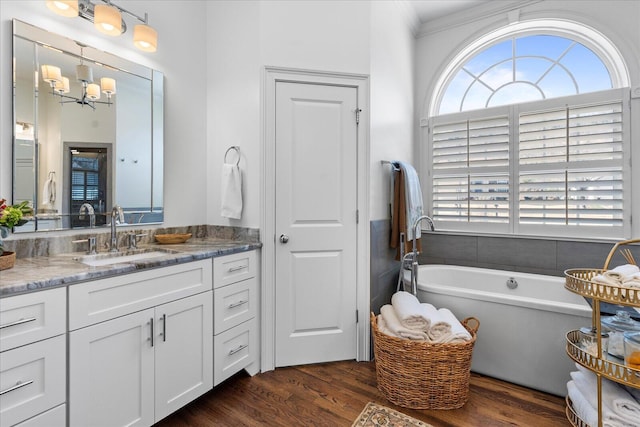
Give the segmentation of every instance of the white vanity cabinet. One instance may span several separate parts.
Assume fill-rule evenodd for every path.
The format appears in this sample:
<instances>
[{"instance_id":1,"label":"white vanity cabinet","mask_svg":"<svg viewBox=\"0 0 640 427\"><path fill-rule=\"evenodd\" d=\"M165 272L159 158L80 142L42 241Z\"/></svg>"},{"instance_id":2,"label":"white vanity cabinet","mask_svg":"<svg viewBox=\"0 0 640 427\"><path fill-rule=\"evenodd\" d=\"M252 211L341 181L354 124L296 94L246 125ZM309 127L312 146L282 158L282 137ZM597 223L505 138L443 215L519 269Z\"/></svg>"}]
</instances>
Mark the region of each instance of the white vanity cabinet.
<instances>
[{"instance_id":1,"label":"white vanity cabinet","mask_svg":"<svg viewBox=\"0 0 640 427\"><path fill-rule=\"evenodd\" d=\"M49 427L64 426L66 422L65 400L66 394L66 288L54 289L0 299L0 426L45 426Z\"/></svg>"},{"instance_id":2,"label":"white vanity cabinet","mask_svg":"<svg viewBox=\"0 0 640 427\"><path fill-rule=\"evenodd\" d=\"M212 388L213 384L212 359L213 353L212 260L208 259L69 286L69 426L150 426Z\"/></svg>"},{"instance_id":3,"label":"white vanity cabinet","mask_svg":"<svg viewBox=\"0 0 640 427\"><path fill-rule=\"evenodd\" d=\"M244 369L252 375L259 371L259 329L257 320L259 299L258 290L258 279L256 273L258 269L256 251L250 251L214 258L214 385L217 385L234 374Z\"/></svg>"}]
</instances>

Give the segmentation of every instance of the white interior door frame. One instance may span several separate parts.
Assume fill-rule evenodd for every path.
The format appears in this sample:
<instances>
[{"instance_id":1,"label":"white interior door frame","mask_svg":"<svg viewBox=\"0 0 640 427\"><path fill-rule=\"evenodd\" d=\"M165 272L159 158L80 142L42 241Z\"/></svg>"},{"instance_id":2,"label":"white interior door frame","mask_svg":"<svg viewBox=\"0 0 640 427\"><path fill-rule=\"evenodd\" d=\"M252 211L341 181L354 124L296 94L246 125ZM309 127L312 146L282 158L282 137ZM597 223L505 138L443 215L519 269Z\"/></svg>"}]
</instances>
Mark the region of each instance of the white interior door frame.
<instances>
[{"instance_id":1,"label":"white interior door frame","mask_svg":"<svg viewBox=\"0 0 640 427\"><path fill-rule=\"evenodd\" d=\"M370 326L369 322L370 296L369 242L370 238L369 223L369 75L339 73L274 67L268 66L263 69L262 102L262 147L261 158L263 167L262 176L261 206L262 214L260 233L263 245L262 251L261 274L261 368L263 372L275 369L275 230L275 179L276 175L275 156L275 90L277 82L296 82L312 84L326 84L355 87L357 91L359 114L359 123L357 131L357 200L359 219L357 226L357 264L356 268L357 280L357 306L358 314L357 337L357 361L367 361L370 357Z\"/></svg>"}]
</instances>

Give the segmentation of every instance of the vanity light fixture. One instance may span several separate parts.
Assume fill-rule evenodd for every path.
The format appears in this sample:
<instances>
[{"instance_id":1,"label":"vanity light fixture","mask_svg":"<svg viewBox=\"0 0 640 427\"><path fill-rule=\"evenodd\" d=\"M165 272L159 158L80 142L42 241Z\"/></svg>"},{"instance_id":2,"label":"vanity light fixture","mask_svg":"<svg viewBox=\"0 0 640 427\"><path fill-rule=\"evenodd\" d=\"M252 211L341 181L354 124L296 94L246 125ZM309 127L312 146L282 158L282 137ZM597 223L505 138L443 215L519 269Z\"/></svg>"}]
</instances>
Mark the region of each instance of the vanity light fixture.
<instances>
[{"instance_id":1,"label":"vanity light fixture","mask_svg":"<svg viewBox=\"0 0 640 427\"><path fill-rule=\"evenodd\" d=\"M148 15L145 11L144 18L137 15L113 3L109 0L96 0L95 4L90 0L46 0L47 7L59 15L67 17L80 17L93 23L96 29L105 34L114 36L118 36L126 32L127 25L122 16L124 14L136 19L142 24L135 24L133 32L133 42L136 47L146 52L156 52L158 37L157 31L148 25Z\"/></svg>"},{"instance_id":2,"label":"vanity light fixture","mask_svg":"<svg viewBox=\"0 0 640 427\"><path fill-rule=\"evenodd\" d=\"M78 11L78 0L47 0L46 3L47 7L54 12L62 16L71 17L77 17L79 12Z\"/></svg>"}]
</instances>

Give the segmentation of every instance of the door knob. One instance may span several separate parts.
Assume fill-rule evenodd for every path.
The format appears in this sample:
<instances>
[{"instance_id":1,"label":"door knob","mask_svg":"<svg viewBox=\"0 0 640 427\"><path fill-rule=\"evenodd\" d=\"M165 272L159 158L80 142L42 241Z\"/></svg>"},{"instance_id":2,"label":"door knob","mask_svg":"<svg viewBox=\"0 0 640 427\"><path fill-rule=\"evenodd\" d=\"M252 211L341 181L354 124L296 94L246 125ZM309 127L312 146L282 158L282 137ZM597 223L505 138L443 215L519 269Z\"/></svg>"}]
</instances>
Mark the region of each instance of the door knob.
<instances>
[{"instance_id":1,"label":"door knob","mask_svg":"<svg viewBox=\"0 0 640 427\"><path fill-rule=\"evenodd\" d=\"M282 234L279 238L279 239L282 244L286 244L289 240L289 236L285 235L287 234Z\"/></svg>"}]
</instances>

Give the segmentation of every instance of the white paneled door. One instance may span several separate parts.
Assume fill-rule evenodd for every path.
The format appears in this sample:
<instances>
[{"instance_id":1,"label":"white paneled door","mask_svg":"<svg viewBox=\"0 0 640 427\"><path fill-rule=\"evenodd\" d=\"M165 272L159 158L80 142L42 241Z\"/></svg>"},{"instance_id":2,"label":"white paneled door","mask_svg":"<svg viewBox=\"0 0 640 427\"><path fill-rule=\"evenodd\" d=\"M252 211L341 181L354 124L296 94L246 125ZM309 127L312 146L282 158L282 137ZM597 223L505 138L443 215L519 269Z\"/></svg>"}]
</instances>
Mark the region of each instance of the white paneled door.
<instances>
[{"instance_id":1,"label":"white paneled door","mask_svg":"<svg viewBox=\"0 0 640 427\"><path fill-rule=\"evenodd\" d=\"M356 358L357 343L356 326L357 190L357 89L353 87L289 82L276 82L275 135L276 172L275 253L275 309L275 365L279 367Z\"/></svg>"}]
</instances>

